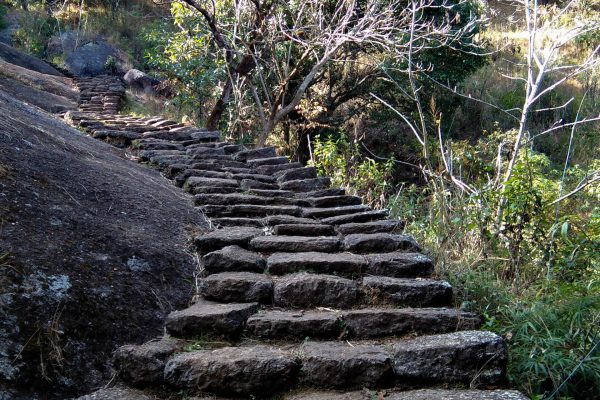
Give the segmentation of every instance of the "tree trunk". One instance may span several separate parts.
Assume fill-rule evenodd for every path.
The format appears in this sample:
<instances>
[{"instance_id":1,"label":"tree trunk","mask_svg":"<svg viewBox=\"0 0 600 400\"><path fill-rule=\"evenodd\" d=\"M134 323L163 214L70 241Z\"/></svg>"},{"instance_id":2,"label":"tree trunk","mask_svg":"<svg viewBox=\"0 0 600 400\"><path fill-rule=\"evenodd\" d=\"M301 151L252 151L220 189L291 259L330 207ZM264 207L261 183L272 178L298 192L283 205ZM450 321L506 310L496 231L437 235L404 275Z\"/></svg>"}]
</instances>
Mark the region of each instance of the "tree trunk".
<instances>
[{"instance_id":1,"label":"tree trunk","mask_svg":"<svg viewBox=\"0 0 600 400\"><path fill-rule=\"evenodd\" d=\"M208 130L213 131L217 130L220 121L225 110L233 89L233 84L230 77L228 78L223 88L221 96L214 106L207 121L206 126Z\"/></svg>"}]
</instances>

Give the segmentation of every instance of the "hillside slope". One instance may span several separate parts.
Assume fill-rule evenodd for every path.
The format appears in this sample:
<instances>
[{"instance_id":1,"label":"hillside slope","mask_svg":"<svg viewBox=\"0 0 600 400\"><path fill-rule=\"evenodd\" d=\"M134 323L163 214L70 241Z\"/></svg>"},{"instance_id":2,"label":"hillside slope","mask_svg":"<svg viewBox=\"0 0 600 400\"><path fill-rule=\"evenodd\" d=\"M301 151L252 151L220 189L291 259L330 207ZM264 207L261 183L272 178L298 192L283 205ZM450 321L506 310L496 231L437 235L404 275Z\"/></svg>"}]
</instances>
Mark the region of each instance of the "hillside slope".
<instances>
[{"instance_id":1,"label":"hillside slope","mask_svg":"<svg viewBox=\"0 0 600 400\"><path fill-rule=\"evenodd\" d=\"M188 280L194 270L194 260L187 252L188 229L202 230L206 223L201 213L195 210L187 196L156 172L130 161L124 152L87 136L40 109L15 99L0 81L0 391L2 399L64 398L100 384L109 378L108 360L113 349L120 344L142 341L161 333L164 316L170 311L186 305L192 294L192 285ZM12 66L20 74L25 74L18 84L34 89L28 82L38 82L41 75L50 81L47 75ZM72 90L65 86L65 100L73 101Z\"/></svg>"}]
</instances>

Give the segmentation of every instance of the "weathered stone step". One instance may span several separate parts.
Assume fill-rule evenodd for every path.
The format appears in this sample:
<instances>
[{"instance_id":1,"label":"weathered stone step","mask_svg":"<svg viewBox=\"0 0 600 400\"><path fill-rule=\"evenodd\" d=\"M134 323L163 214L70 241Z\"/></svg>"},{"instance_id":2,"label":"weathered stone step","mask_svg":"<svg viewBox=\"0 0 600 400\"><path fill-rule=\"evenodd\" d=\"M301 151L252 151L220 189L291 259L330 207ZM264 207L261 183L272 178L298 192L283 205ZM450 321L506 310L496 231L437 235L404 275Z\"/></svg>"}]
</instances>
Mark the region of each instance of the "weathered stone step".
<instances>
[{"instance_id":1,"label":"weathered stone step","mask_svg":"<svg viewBox=\"0 0 600 400\"><path fill-rule=\"evenodd\" d=\"M329 225L315 224L282 224L274 227L274 235L301 236L331 236L335 235L335 231L333 226Z\"/></svg>"},{"instance_id":2,"label":"weathered stone step","mask_svg":"<svg viewBox=\"0 0 600 400\"><path fill-rule=\"evenodd\" d=\"M151 343L140 346L126 346L116 351L115 364L121 378L136 385L157 384L165 380L172 388L212 393L220 395L253 396L260 398L298 386L328 389L345 389L363 388L378 389L396 386L426 387L430 385L460 384L487 385L499 385L503 380L507 357L505 344L501 337L489 332L479 331L463 331L451 333L425 336L382 344L355 341L351 342L329 341L320 342L306 341L302 345L280 348L262 345L243 347L227 347L179 353L167 358L183 348L181 341L171 341L161 344Z\"/></svg>"},{"instance_id":3,"label":"weathered stone step","mask_svg":"<svg viewBox=\"0 0 600 400\"><path fill-rule=\"evenodd\" d=\"M246 161L248 165L252 168L256 168L260 166L269 165L278 165L290 163L288 157L282 156L279 157L257 158L249 160Z\"/></svg>"},{"instance_id":4,"label":"weathered stone step","mask_svg":"<svg viewBox=\"0 0 600 400\"><path fill-rule=\"evenodd\" d=\"M204 300L200 300L189 308L182 310L172 312L167 316L165 325L168 333L177 337L189 337L194 338L202 335L213 334L229 336L233 336L241 333L244 328L246 321L250 316L258 311L258 303L230 303L224 304L211 302Z\"/></svg>"},{"instance_id":5,"label":"weathered stone step","mask_svg":"<svg viewBox=\"0 0 600 400\"><path fill-rule=\"evenodd\" d=\"M188 192L194 194L197 188L212 187L221 187L238 188L238 182L232 179L216 178L205 177L199 176L189 176L186 180L183 186L183 189Z\"/></svg>"},{"instance_id":6,"label":"weathered stone step","mask_svg":"<svg viewBox=\"0 0 600 400\"><path fill-rule=\"evenodd\" d=\"M263 219L264 224L268 226L272 226L288 224L319 224L319 221L311 219L289 215L274 215L272 216L268 216Z\"/></svg>"},{"instance_id":7,"label":"weathered stone step","mask_svg":"<svg viewBox=\"0 0 600 400\"><path fill-rule=\"evenodd\" d=\"M339 225L351 223L358 223L371 221L387 217L389 213L387 210L376 210L374 211L369 211L352 214L323 218L321 222L333 225Z\"/></svg>"},{"instance_id":8,"label":"weathered stone step","mask_svg":"<svg viewBox=\"0 0 600 400\"><path fill-rule=\"evenodd\" d=\"M192 352L179 354L171 358L166 365L164 371L165 380L172 386L176 388L227 395L263 398L269 395L289 388L296 382L299 371L298 359L290 351L284 351L275 347L260 345L252 347L228 347L209 350L200 350Z\"/></svg>"},{"instance_id":9,"label":"weathered stone step","mask_svg":"<svg viewBox=\"0 0 600 400\"><path fill-rule=\"evenodd\" d=\"M350 206L333 207L323 208L305 208L301 211L303 216L309 218L319 218L321 219L336 216L351 214L368 211L371 209L369 206L363 205L352 205Z\"/></svg>"},{"instance_id":10,"label":"weathered stone step","mask_svg":"<svg viewBox=\"0 0 600 400\"><path fill-rule=\"evenodd\" d=\"M396 278L381 276L365 276L362 281L362 287L367 296L377 302L382 302L396 305L416 307L432 307L447 306L451 304L453 292L450 284L445 281L430 279L418 279Z\"/></svg>"},{"instance_id":11,"label":"weathered stone step","mask_svg":"<svg viewBox=\"0 0 600 400\"><path fill-rule=\"evenodd\" d=\"M210 220L212 224L217 227L262 227L265 225L261 219L240 217L223 217L221 218L214 218Z\"/></svg>"},{"instance_id":12,"label":"weathered stone step","mask_svg":"<svg viewBox=\"0 0 600 400\"><path fill-rule=\"evenodd\" d=\"M311 391L298 393L286 396L282 399L287 400L373 400L375 394L378 400L528 400L528 398L517 391L511 390L497 390L433 389L420 389L422 390L399 391L387 390L374 394L373 391L366 390L351 392L334 392L330 391L322 392Z\"/></svg>"},{"instance_id":13,"label":"weathered stone step","mask_svg":"<svg viewBox=\"0 0 600 400\"><path fill-rule=\"evenodd\" d=\"M253 189L252 189L248 189L247 192L249 194L265 197L294 197L294 192L290 191L278 190Z\"/></svg>"},{"instance_id":14,"label":"weathered stone step","mask_svg":"<svg viewBox=\"0 0 600 400\"><path fill-rule=\"evenodd\" d=\"M247 319L246 333L264 339L296 339L315 338L328 339L344 337L358 339L399 336L411 334L435 334L453 332L460 330L470 330L478 328L481 323L481 319L472 313L444 308L406 309L368 308L369 309L331 311L327 310L290 311L268 310L257 312Z\"/></svg>"},{"instance_id":15,"label":"weathered stone step","mask_svg":"<svg viewBox=\"0 0 600 400\"><path fill-rule=\"evenodd\" d=\"M382 233L377 233L373 234L353 234L345 236L343 244L345 250L351 252L363 254L368 253L375 253L392 252L397 250L412 251L420 251L420 247L416 241L412 237L405 235Z\"/></svg>"},{"instance_id":16,"label":"weathered stone step","mask_svg":"<svg viewBox=\"0 0 600 400\"><path fill-rule=\"evenodd\" d=\"M283 164L267 165L263 165L256 167L256 171L261 174L271 175L277 172L292 169L297 169L302 167L302 164L298 162L290 162L292 163Z\"/></svg>"},{"instance_id":17,"label":"weathered stone step","mask_svg":"<svg viewBox=\"0 0 600 400\"><path fill-rule=\"evenodd\" d=\"M301 211L301 208L296 206L258 205L239 204L237 205L207 205L199 206L207 216L219 216L224 217L228 216L233 217L262 217L279 214L288 215L300 215Z\"/></svg>"},{"instance_id":18,"label":"weathered stone step","mask_svg":"<svg viewBox=\"0 0 600 400\"><path fill-rule=\"evenodd\" d=\"M205 270L210 273L231 272L247 271L250 272L263 272L265 268L266 263L264 259L260 254L252 252L235 245L233 246L228 246L216 251L207 254L202 258Z\"/></svg>"},{"instance_id":19,"label":"weathered stone step","mask_svg":"<svg viewBox=\"0 0 600 400\"><path fill-rule=\"evenodd\" d=\"M393 220L381 220L369 222L341 224L337 226L336 230L343 235L356 234L360 233L364 234L379 233L391 233L403 229L404 225L403 221Z\"/></svg>"},{"instance_id":20,"label":"weathered stone step","mask_svg":"<svg viewBox=\"0 0 600 400\"><path fill-rule=\"evenodd\" d=\"M299 253L280 253L275 253L268 257L267 262L267 271L272 274L277 275L281 275L304 271L329 274L337 274L351 276L357 276L366 269L368 264L366 259L362 256L349 253L298 252Z\"/></svg>"},{"instance_id":21,"label":"weathered stone step","mask_svg":"<svg viewBox=\"0 0 600 400\"><path fill-rule=\"evenodd\" d=\"M141 150L183 150L183 144L168 141L159 139L142 139L135 141L132 145L132 147Z\"/></svg>"},{"instance_id":22,"label":"weathered stone step","mask_svg":"<svg viewBox=\"0 0 600 400\"><path fill-rule=\"evenodd\" d=\"M224 272L210 275L200 280L198 286L198 292L207 299L223 302L234 302L241 303L258 302L264 304L270 304L272 299L273 291L273 282L271 278L263 274L248 272Z\"/></svg>"},{"instance_id":23,"label":"weathered stone step","mask_svg":"<svg viewBox=\"0 0 600 400\"><path fill-rule=\"evenodd\" d=\"M312 191L304 192L298 192L294 195L299 198L315 198L335 196L340 196L345 195L345 189L341 188L328 188L322 189Z\"/></svg>"},{"instance_id":24,"label":"weathered stone step","mask_svg":"<svg viewBox=\"0 0 600 400\"><path fill-rule=\"evenodd\" d=\"M263 252L309 252L313 251L322 252L333 252L338 250L340 246L340 240L337 236L326 237L292 236L265 236L255 238L250 242L250 246L253 250Z\"/></svg>"},{"instance_id":25,"label":"weathered stone step","mask_svg":"<svg viewBox=\"0 0 600 400\"><path fill-rule=\"evenodd\" d=\"M328 188L331 183L329 177L320 177L314 179L292 180L283 182L279 185L280 189L285 190L290 190L296 192L306 192L319 190Z\"/></svg>"},{"instance_id":26,"label":"weathered stone step","mask_svg":"<svg viewBox=\"0 0 600 400\"><path fill-rule=\"evenodd\" d=\"M209 204L218 205L239 205L243 204L254 205L285 205L302 206L306 204L306 201L301 199L296 199L285 197L273 197L269 198L244 194L203 194L194 196L194 203L197 205Z\"/></svg>"},{"instance_id":27,"label":"weathered stone step","mask_svg":"<svg viewBox=\"0 0 600 400\"><path fill-rule=\"evenodd\" d=\"M354 206L362 204L362 200L359 196L338 195L333 196L327 196L308 198L306 199L312 207L331 207Z\"/></svg>"},{"instance_id":28,"label":"weathered stone step","mask_svg":"<svg viewBox=\"0 0 600 400\"><path fill-rule=\"evenodd\" d=\"M317 173L316 168L312 167L303 167L301 168L295 168L283 170L278 171L273 174L277 181L281 183L293 180L312 179L317 178Z\"/></svg>"},{"instance_id":29,"label":"weathered stone step","mask_svg":"<svg viewBox=\"0 0 600 400\"><path fill-rule=\"evenodd\" d=\"M276 157L276 151L274 147L266 147L262 148L240 151L234 155L234 160L239 161L246 162L250 160L265 158L269 158Z\"/></svg>"},{"instance_id":30,"label":"weathered stone step","mask_svg":"<svg viewBox=\"0 0 600 400\"><path fill-rule=\"evenodd\" d=\"M203 235L200 235L195 238L195 244L198 250L205 253L221 249L227 246L235 245L246 248L251 240L251 239L264 234L262 229L250 227L231 227L229 228L222 228Z\"/></svg>"},{"instance_id":31,"label":"weathered stone step","mask_svg":"<svg viewBox=\"0 0 600 400\"><path fill-rule=\"evenodd\" d=\"M243 179L253 180L265 183L275 183L275 178L271 176L259 174L249 173L234 173L233 175L232 173L232 178L239 180L245 180Z\"/></svg>"},{"instance_id":32,"label":"weathered stone step","mask_svg":"<svg viewBox=\"0 0 600 400\"><path fill-rule=\"evenodd\" d=\"M283 276L275 281L274 294L274 305L278 307L297 308L331 307L339 309L350 308L358 302L359 298L359 289L357 283L352 280L332 275L316 274L305 273L303 272Z\"/></svg>"},{"instance_id":33,"label":"weathered stone step","mask_svg":"<svg viewBox=\"0 0 600 400\"><path fill-rule=\"evenodd\" d=\"M240 187L241 187L245 190L259 189L260 190L278 190L278 185L273 183L267 183L262 181L251 179L242 179L240 182Z\"/></svg>"},{"instance_id":34,"label":"weathered stone step","mask_svg":"<svg viewBox=\"0 0 600 400\"><path fill-rule=\"evenodd\" d=\"M430 258L420 253L406 252L390 252L392 253L369 254L364 256L368 259L367 274L401 278L406 277L425 277L430 275L433 271L433 263Z\"/></svg>"},{"instance_id":35,"label":"weathered stone step","mask_svg":"<svg viewBox=\"0 0 600 400\"><path fill-rule=\"evenodd\" d=\"M232 179L228 173L222 171L198 169L192 168L187 168L175 175L173 179L174 179L176 186L183 187L188 178L193 177L211 178L226 179ZM195 188L200 185L193 182L193 179L189 185ZM235 187L238 185L231 185L231 187ZM173 171L172 165L170 170ZM211 185L206 187L212 187Z\"/></svg>"}]
</instances>

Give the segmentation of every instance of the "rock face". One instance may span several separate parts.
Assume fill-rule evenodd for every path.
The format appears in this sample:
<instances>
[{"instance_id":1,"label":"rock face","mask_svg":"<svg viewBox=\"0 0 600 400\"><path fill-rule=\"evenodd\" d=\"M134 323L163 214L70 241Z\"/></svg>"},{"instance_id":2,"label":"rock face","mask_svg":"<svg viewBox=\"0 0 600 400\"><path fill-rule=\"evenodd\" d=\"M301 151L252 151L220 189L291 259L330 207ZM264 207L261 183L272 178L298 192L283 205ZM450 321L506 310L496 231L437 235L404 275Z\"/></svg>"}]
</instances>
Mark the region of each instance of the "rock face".
<instances>
[{"instance_id":1,"label":"rock face","mask_svg":"<svg viewBox=\"0 0 600 400\"><path fill-rule=\"evenodd\" d=\"M123 77L123 79L128 86L132 89L143 92L147 94L152 94L156 93L155 87L160 84L159 80L139 70L135 69L130 69Z\"/></svg>"},{"instance_id":2,"label":"rock face","mask_svg":"<svg viewBox=\"0 0 600 400\"><path fill-rule=\"evenodd\" d=\"M163 330L163 318L172 308L182 308L189 301L193 288L187 281L194 269L194 261L185 250L186 224L202 229L207 226L202 214L193 208L188 198L155 171L129 161L120 150L89 137L40 111L0 92L0 149L0 218L3 222L0 237L0 253L13 268L1 268L2 305L0 313L0 393L31 392L51 398L65 398L84 387L98 387L110 377L109 363L111 351L119 344L142 342L156 336ZM40 377L40 358L44 360L45 372L52 382ZM24 393L24 398L35 398Z\"/></svg>"},{"instance_id":3,"label":"rock face","mask_svg":"<svg viewBox=\"0 0 600 400\"><path fill-rule=\"evenodd\" d=\"M90 41L74 49L68 53L65 62L65 68L74 76L79 77L96 76L105 74L111 72L110 59L115 60L114 68L118 69L119 55L116 49L111 46L102 39L94 41Z\"/></svg>"}]
</instances>

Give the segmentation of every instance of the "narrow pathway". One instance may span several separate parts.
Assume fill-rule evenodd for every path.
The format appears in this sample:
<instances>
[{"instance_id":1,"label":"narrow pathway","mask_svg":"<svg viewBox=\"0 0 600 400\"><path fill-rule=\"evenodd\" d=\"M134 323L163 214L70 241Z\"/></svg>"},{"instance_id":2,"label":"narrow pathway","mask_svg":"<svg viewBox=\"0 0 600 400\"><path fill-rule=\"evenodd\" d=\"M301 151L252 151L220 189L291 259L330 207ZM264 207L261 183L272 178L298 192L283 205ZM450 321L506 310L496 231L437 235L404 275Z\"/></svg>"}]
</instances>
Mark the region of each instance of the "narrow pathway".
<instances>
[{"instance_id":1,"label":"narrow pathway","mask_svg":"<svg viewBox=\"0 0 600 400\"><path fill-rule=\"evenodd\" d=\"M199 298L191 307L171 313L165 321L167 336L141 345L128 345L117 350L114 359L120 385L102 390L81 399L140 399L177 398L201 394L261 399L273 397L292 400L353 399L525 399L519 392L502 390L468 390L472 388L494 389L505 384L506 346L501 337L479 329L482 320L475 314L451 308L452 288L447 282L430 278L434 266L413 238L400 233L403 227L399 221L387 219L387 212L363 205L360 198L331 187L329 178L317 176L316 170L277 155L274 147L248 149L240 145L219 141L219 133L182 125L159 117L149 119L116 114L125 89L120 81L110 76L77 80L81 92L80 111L67 113L64 118L96 137L120 147L132 147L141 161L161 170L175 184L193 195L193 201L210 219L214 230L193 240L201 262L198 283Z\"/></svg>"}]
</instances>

